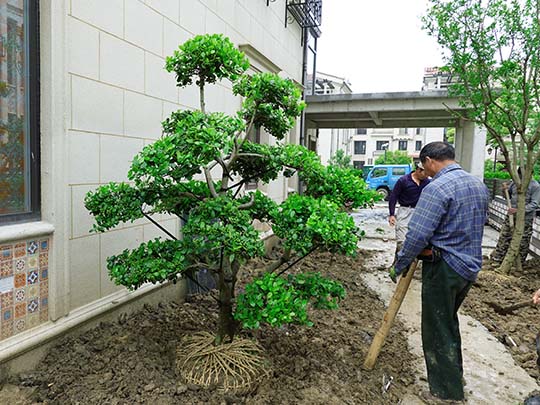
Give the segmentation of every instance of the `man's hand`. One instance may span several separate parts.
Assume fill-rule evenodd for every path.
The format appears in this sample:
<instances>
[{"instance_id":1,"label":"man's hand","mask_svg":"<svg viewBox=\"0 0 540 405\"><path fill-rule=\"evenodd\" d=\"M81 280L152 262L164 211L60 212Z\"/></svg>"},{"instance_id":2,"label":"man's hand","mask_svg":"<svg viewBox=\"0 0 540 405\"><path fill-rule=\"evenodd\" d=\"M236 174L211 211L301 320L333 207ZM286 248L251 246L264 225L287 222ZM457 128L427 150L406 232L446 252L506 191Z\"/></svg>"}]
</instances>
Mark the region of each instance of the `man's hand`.
<instances>
[{"instance_id":1,"label":"man's hand","mask_svg":"<svg viewBox=\"0 0 540 405\"><path fill-rule=\"evenodd\" d=\"M535 304L539 304L540 302L540 289L536 291L532 298L533 303Z\"/></svg>"},{"instance_id":2,"label":"man's hand","mask_svg":"<svg viewBox=\"0 0 540 405\"><path fill-rule=\"evenodd\" d=\"M501 186L501 187L503 191L509 189L509 182L503 182Z\"/></svg>"},{"instance_id":3,"label":"man's hand","mask_svg":"<svg viewBox=\"0 0 540 405\"><path fill-rule=\"evenodd\" d=\"M517 208L508 208L508 214L511 215L515 214L517 212Z\"/></svg>"},{"instance_id":4,"label":"man's hand","mask_svg":"<svg viewBox=\"0 0 540 405\"><path fill-rule=\"evenodd\" d=\"M395 268L396 267L391 267L389 270L389 276L391 280L395 283L397 282L398 273L397 275Z\"/></svg>"},{"instance_id":5,"label":"man's hand","mask_svg":"<svg viewBox=\"0 0 540 405\"><path fill-rule=\"evenodd\" d=\"M397 283L397 279L400 275L404 278L407 274L409 270L409 267L408 267L403 271L398 273L393 265L389 270L389 276L394 283ZM539 303L540 301L540 294L539 296Z\"/></svg>"},{"instance_id":6,"label":"man's hand","mask_svg":"<svg viewBox=\"0 0 540 405\"><path fill-rule=\"evenodd\" d=\"M389 225L391 226L395 226L396 222L396 217L394 215L390 215L388 221L389 221Z\"/></svg>"}]
</instances>

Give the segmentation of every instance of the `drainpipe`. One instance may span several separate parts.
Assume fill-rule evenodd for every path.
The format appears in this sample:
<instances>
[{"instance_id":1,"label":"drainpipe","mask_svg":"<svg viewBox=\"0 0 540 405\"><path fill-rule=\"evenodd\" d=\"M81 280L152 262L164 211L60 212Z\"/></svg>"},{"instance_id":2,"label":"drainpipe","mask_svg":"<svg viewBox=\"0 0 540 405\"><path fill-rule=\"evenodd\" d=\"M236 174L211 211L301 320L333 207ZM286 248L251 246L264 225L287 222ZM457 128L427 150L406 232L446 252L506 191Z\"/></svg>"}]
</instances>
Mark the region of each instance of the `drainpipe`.
<instances>
[{"instance_id":1,"label":"drainpipe","mask_svg":"<svg viewBox=\"0 0 540 405\"><path fill-rule=\"evenodd\" d=\"M306 93L306 88L305 86L307 78L307 73L308 39L308 32L306 28L303 28L303 35L302 42L303 50L302 73L303 98L305 101ZM300 145L305 146L306 142L305 131L305 111L303 111L300 120L300 137L299 141ZM300 178L298 180L298 193L302 195L302 184ZM313 77L313 87L315 83L315 81ZM314 95L314 87L312 91Z\"/></svg>"}]
</instances>

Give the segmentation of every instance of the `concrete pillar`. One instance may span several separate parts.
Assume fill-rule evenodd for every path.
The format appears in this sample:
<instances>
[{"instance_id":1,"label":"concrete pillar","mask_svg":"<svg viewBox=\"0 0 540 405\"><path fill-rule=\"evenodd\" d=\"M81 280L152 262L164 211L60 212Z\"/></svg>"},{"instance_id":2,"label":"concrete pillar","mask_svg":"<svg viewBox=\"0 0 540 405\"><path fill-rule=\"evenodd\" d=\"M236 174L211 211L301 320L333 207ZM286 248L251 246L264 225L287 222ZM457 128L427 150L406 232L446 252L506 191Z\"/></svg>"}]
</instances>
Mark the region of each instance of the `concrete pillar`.
<instances>
[{"instance_id":1,"label":"concrete pillar","mask_svg":"<svg viewBox=\"0 0 540 405\"><path fill-rule=\"evenodd\" d=\"M486 130L472 122L463 120L456 129L455 141L456 157L456 161L466 170L475 176L483 179L484 171L486 136Z\"/></svg>"}]
</instances>

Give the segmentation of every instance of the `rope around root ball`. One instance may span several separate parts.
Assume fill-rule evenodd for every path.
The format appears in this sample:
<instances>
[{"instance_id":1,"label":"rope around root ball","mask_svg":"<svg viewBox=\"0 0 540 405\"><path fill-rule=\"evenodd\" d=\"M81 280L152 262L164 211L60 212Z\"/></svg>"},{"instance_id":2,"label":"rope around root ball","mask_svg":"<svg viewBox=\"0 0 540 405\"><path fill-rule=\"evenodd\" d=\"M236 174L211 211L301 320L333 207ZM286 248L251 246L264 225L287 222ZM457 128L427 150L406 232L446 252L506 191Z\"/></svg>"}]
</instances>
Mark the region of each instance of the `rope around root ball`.
<instances>
[{"instance_id":1,"label":"rope around root ball","mask_svg":"<svg viewBox=\"0 0 540 405\"><path fill-rule=\"evenodd\" d=\"M236 338L233 342L219 345L214 344L215 338L211 333L201 332L183 339L181 345L177 350L177 370L186 382L204 387L215 387L227 392L242 393L252 392L262 380L270 374L269 366L263 348L252 340Z\"/></svg>"}]
</instances>

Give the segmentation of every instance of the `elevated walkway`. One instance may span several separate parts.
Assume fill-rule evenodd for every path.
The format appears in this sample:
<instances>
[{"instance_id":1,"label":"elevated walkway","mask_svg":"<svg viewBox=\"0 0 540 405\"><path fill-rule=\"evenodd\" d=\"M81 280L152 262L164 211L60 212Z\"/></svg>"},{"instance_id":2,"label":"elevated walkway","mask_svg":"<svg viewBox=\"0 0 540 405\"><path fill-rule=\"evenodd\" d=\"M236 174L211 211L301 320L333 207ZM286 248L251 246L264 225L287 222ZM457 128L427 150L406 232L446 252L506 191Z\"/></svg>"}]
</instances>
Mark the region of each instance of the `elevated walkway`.
<instances>
[{"instance_id":1,"label":"elevated walkway","mask_svg":"<svg viewBox=\"0 0 540 405\"><path fill-rule=\"evenodd\" d=\"M467 111L460 104L458 99L454 97L449 97L446 89L415 92L367 93L306 96L307 107L305 111L305 132L325 128L411 128L456 127L455 147L456 151L456 160L467 170L478 177L483 178L486 135L486 131L466 119ZM451 111L458 112L460 116L452 113Z\"/></svg>"}]
</instances>

